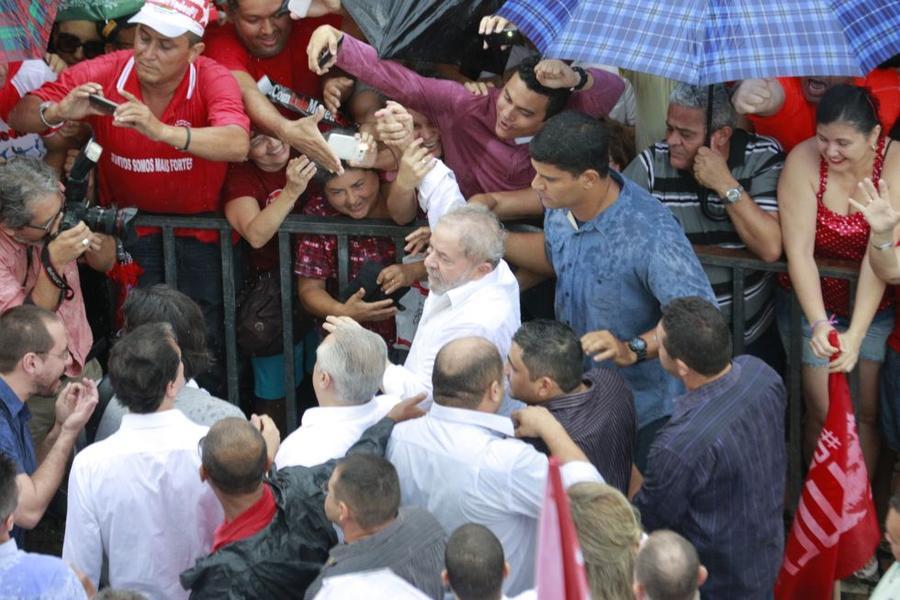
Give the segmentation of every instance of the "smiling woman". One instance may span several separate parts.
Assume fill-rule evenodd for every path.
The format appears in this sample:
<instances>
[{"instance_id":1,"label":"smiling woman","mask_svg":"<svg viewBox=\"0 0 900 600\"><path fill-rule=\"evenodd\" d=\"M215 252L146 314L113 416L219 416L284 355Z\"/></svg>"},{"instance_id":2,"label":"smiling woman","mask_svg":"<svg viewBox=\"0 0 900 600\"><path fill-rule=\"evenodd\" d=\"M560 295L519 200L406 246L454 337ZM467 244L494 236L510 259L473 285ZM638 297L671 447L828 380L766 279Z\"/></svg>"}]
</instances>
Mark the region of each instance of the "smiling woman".
<instances>
[{"instance_id":1,"label":"smiling woman","mask_svg":"<svg viewBox=\"0 0 900 600\"><path fill-rule=\"evenodd\" d=\"M868 261L863 261L852 313L848 282L819 277L817 260L830 258L861 262L866 253L870 229L865 218L850 205L848 197L860 202L862 194L859 184L868 178L877 183L882 177L890 178L900 162L900 155L885 138L879 121L878 104L868 89L849 85L838 85L826 91L818 105L816 135L797 146L788 156L778 187L779 211L790 277L783 276L780 281L785 288L792 287L803 310L803 387L807 410L805 441L807 454L811 452L824 421L828 406L827 371L851 371L858 360L860 377L859 422L860 441L869 473L873 472L879 449L878 422L878 373L885 356L885 343L893 320L890 299L884 296L885 284L876 278ZM782 294L779 304L779 329L787 347L790 306L787 294ZM839 349L828 342L831 329L839 330ZM840 356L829 363L829 358L839 350Z\"/></svg>"}]
</instances>

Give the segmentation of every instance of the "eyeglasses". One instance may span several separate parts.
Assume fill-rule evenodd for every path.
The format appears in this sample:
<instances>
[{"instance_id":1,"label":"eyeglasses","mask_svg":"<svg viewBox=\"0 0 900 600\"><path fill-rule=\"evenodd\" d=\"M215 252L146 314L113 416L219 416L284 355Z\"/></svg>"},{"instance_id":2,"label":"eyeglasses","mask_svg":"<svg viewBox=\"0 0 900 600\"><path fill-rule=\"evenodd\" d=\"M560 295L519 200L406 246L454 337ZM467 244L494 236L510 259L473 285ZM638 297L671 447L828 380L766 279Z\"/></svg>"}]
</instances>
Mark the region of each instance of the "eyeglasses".
<instances>
[{"instance_id":1,"label":"eyeglasses","mask_svg":"<svg viewBox=\"0 0 900 600\"><path fill-rule=\"evenodd\" d=\"M90 59L104 54L106 44L102 41L90 41L84 42L75 35L67 33L58 33L55 44L56 50L62 52L70 54L76 53L79 48L83 48L83 53L86 59Z\"/></svg>"},{"instance_id":2,"label":"eyeglasses","mask_svg":"<svg viewBox=\"0 0 900 600\"><path fill-rule=\"evenodd\" d=\"M40 352L36 354L47 356L52 356L64 362L67 362L71 355L68 345L60 354L54 354L48 351L46 352Z\"/></svg>"},{"instance_id":3,"label":"eyeglasses","mask_svg":"<svg viewBox=\"0 0 900 600\"><path fill-rule=\"evenodd\" d=\"M59 211L50 219L42 225L34 225L30 223L26 224L22 227L43 231L45 235L49 235L51 231L54 224L63 212L62 206Z\"/></svg>"}]
</instances>

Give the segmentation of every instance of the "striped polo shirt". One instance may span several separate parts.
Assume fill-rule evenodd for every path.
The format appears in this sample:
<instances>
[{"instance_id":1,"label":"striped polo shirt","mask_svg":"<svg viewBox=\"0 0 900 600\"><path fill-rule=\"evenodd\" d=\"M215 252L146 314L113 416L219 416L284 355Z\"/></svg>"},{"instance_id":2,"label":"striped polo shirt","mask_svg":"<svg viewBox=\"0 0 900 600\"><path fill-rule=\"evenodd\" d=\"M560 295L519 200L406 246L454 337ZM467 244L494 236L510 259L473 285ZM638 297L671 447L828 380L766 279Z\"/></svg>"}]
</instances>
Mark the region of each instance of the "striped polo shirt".
<instances>
[{"instance_id":1,"label":"striped polo shirt","mask_svg":"<svg viewBox=\"0 0 900 600\"><path fill-rule=\"evenodd\" d=\"M711 214L725 216L724 220L711 219L704 214L700 206L699 195L702 188L691 172L678 170L670 165L668 144L661 141L644 150L623 173L668 207L679 221L692 244L713 245L729 248L746 248L725 210L725 204L714 191L709 190L708 207ZM731 137L728 164L732 174L763 211L777 213L776 189L777 181L784 164L784 154L778 142L772 138L751 134L741 129L735 129ZM754 341L771 323L774 317L772 298L774 287L773 274L753 270L745 275L745 344ZM732 272L726 268L703 266L716 295L719 306L727 318L731 319L732 289Z\"/></svg>"}]
</instances>

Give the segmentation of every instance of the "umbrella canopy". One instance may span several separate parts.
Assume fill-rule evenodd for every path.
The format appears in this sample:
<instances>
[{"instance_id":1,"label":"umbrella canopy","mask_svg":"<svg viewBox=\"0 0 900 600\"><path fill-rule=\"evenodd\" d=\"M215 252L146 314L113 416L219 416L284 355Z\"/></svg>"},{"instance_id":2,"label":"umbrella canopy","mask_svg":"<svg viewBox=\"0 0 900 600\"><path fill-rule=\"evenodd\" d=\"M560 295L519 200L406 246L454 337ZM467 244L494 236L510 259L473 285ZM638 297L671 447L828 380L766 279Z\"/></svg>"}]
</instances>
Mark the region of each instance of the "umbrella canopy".
<instances>
[{"instance_id":1,"label":"umbrella canopy","mask_svg":"<svg viewBox=\"0 0 900 600\"><path fill-rule=\"evenodd\" d=\"M546 56L612 65L700 85L747 78L811 75L860 76L900 51L900 0L793 0L779 3L763 0L508 0L497 14L513 21Z\"/></svg>"},{"instance_id":2,"label":"umbrella canopy","mask_svg":"<svg viewBox=\"0 0 900 600\"><path fill-rule=\"evenodd\" d=\"M33 58L41 58L46 51L47 44L56 13L57 3L44 0L0 0L0 64Z\"/></svg>"},{"instance_id":3,"label":"umbrella canopy","mask_svg":"<svg viewBox=\"0 0 900 600\"><path fill-rule=\"evenodd\" d=\"M460 51L477 30L480 19L496 11L503 0L342 0L342 6L352 17L381 58L399 58L435 62L457 62Z\"/></svg>"},{"instance_id":4,"label":"umbrella canopy","mask_svg":"<svg viewBox=\"0 0 900 600\"><path fill-rule=\"evenodd\" d=\"M134 14L143 6L144 0L62 0L59 6L56 20L61 21L81 20L100 21L106 21Z\"/></svg>"}]
</instances>

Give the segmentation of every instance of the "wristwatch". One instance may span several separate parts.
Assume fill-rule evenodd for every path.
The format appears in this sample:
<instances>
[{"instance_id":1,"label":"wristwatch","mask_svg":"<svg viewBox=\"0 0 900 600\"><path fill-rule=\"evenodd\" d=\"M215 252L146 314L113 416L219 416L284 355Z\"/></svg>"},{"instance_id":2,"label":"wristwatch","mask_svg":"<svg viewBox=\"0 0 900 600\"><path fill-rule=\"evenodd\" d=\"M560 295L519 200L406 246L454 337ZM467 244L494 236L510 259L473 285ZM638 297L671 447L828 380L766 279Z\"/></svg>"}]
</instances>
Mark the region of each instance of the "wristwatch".
<instances>
[{"instance_id":1,"label":"wristwatch","mask_svg":"<svg viewBox=\"0 0 900 600\"><path fill-rule=\"evenodd\" d=\"M579 75L579 82L574 86L568 89L571 92L575 92L580 90L584 88L588 81L588 73L582 68L578 66L573 66L571 69Z\"/></svg>"},{"instance_id":2,"label":"wristwatch","mask_svg":"<svg viewBox=\"0 0 900 600\"><path fill-rule=\"evenodd\" d=\"M646 359L647 353L647 342L639 336L638 336L627 342L627 347L636 354L637 360L636 362L640 362Z\"/></svg>"},{"instance_id":3,"label":"wristwatch","mask_svg":"<svg viewBox=\"0 0 900 600\"><path fill-rule=\"evenodd\" d=\"M727 204L732 205L736 204L740 199L745 189L740 185L738 186L727 190L725 194L723 199Z\"/></svg>"}]
</instances>

